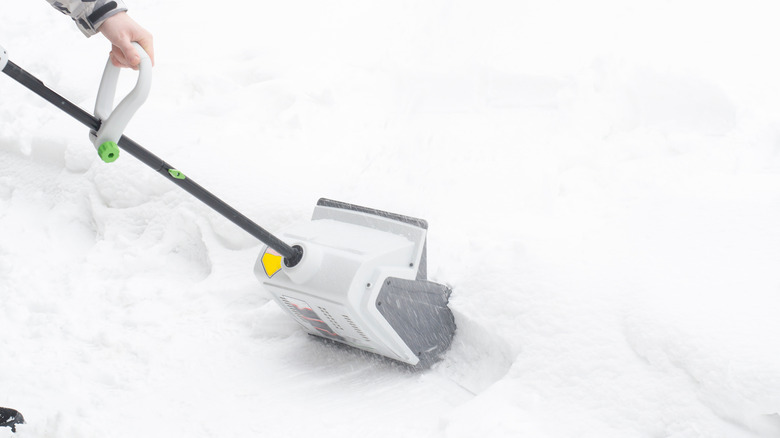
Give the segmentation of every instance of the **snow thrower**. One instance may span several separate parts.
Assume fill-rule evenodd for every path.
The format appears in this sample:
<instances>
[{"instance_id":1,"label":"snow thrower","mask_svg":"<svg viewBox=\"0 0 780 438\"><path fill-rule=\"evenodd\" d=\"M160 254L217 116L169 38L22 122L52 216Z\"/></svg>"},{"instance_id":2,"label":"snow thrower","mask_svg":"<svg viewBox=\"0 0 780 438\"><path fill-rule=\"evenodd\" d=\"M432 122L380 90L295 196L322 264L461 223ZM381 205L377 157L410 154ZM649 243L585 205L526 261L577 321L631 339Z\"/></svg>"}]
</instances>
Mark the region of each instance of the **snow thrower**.
<instances>
[{"instance_id":1,"label":"snow thrower","mask_svg":"<svg viewBox=\"0 0 780 438\"><path fill-rule=\"evenodd\" d=\"M132 155L264 243L254 267L255 275L277 303L293 317L309 334L393 359L420 368L428 367L440 359L451 343L456 327L448 302L451 291L450 287L427 280L427 223L423 220L327 199L319 199L311 220L292 227L276 237L199 185L189 177L122 134L129 121L148 96L151 84L151 61L140 45L133 43L142 56L136 85L112 111L120 69L107 62L98 92L94 116L68 101L8 59L7 53L0 46L0 67L4 73L90 128L90 138L101 159L108 163L115 161L122 150Z\"/></svg>"}]
</instances>

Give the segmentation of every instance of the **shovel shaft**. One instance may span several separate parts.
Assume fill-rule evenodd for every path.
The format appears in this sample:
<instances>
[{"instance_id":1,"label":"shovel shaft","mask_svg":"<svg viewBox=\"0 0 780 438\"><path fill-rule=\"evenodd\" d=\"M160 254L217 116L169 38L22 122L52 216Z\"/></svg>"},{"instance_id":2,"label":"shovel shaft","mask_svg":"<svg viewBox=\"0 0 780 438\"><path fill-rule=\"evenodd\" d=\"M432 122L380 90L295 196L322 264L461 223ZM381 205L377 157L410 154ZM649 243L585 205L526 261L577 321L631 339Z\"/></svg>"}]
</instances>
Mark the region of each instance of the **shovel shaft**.
<instances>
[{"instance_id":1,"label":"shovel shaft","mask_svg":"<svg viewBox=\"0 0 780 438\"><path fill-rule=\"evenodd\" d=\"M293 266L300 260L301 252L282 241L261 227L217 197L161 159L126 136L122 136L118 143L121 148L177 185L250 234L276 251L286 259L288 265ZM89 128L93 131L98 131L101 124L100 120L67 100L46 86L41 81L9 60L2 71L15 80L65 112Z\"/></svg>"}]
</instances>

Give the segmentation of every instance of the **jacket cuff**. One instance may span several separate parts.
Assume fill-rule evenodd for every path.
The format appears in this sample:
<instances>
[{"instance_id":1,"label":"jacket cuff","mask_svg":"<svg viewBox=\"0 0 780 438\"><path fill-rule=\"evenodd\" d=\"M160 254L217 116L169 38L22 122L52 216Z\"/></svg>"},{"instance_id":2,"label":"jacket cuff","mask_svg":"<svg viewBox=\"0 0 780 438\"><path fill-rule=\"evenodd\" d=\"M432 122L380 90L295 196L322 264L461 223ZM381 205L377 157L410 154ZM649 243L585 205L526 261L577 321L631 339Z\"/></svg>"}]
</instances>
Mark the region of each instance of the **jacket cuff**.
<instances>
[{"instance_id":1,"label":"jacket cuff","mask_svg":"<svg viewBox=\"0 0 780 438\"><path fill-rule=\"evenodd\" d=\"M78 27L85 36L89 37L97 33L100 26L109 18L119 13L129 10L121 0L111 0L109 1L98 1L93 10L87 15L82 15L74 19Z\"/></svg>"}]
</instances>

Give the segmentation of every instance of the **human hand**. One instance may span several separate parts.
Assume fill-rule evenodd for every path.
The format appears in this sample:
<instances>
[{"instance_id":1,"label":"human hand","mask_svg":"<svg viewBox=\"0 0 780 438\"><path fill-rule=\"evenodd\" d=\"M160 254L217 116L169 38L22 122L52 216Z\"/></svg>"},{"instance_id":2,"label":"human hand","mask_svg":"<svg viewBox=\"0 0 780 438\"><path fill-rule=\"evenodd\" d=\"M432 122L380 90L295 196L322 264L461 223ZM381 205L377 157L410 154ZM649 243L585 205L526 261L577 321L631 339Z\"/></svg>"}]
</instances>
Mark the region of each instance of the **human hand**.
<instances>
[{"instance_id":1,"label":"human hand","mask_svg":"<svg viewBox=\"0 0 780 438\"><path fill-rule=\"evenodd\" d=\"M100 26L98 30L101 33L112 43L112 49L110 55L112 63L116 66L137 69L141 60L140 56L131 43L136 41L146 51L154 66L154 61L153 38L151 34L139 25L125 12L121 12L105 20Z\"/></svg>"}]
</instances>

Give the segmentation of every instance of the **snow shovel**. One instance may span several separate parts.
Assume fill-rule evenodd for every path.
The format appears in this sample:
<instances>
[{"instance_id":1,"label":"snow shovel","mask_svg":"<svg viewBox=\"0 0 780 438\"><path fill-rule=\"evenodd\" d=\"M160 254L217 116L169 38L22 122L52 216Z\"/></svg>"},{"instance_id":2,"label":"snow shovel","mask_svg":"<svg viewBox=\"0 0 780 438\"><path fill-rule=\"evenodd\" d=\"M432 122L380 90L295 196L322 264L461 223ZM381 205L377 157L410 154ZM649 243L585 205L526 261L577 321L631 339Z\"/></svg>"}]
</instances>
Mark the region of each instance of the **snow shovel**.
<instances>
[{"instance_id":1,"label":"snow shovel","mask_svg":"<svg viewBox=\"0 0 780 438\"><path fill-rule=\"evenodd\" d=\"M120 69L107 62L98 92L94 116L68 101L8 59L7 53L0 46L0 69L9 76L90 128L90 138L101 159L109 164L119 158L120 149L132 155L264 243L253 270L267 291L310 334L393 359L418 368L427 368L439 360L450 345L456 328L453 315L448 306L451 289L444 285L428 281L426 248L427 224L424 220L326 199L319 199L310 221L296 225L281 234L281 239L268 232L185 175L123 134L124 129L149 94L152 72L151 61L140 45L133 43L142 56L136 86L112 111Z\"/></svg>"}]
</instances>

